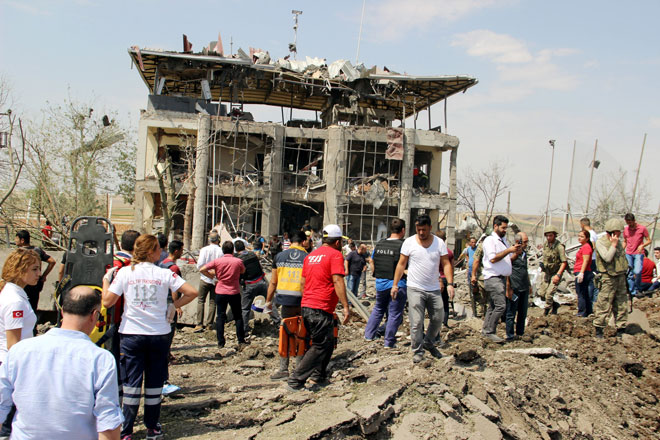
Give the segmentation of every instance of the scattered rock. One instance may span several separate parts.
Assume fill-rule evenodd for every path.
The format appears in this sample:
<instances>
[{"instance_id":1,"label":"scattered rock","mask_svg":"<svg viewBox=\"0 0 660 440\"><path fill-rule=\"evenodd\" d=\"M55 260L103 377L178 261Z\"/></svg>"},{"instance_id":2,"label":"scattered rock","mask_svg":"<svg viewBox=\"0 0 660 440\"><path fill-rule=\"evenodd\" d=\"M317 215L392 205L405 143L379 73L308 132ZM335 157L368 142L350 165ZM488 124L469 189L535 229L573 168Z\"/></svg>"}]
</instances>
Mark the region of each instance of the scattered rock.
<instances>
[{"instance_id":1,"label":"scattered rock","mask_svg":"<svg viewBox=\"0 0 660 440\"><path fill-rule=\"evenodd\" d=\"M241 369L242 368L248 368L265 369L265 365L263 361L255 360L249 360L240 364Z\"/></svg>"},{"instance_id":2,"label":"scattered rock","mask_svg":"<svg viewBox=\"0 0 660 440\"><path fill-rule=\"evenodd\" d=\"M625 360L622 364L622 368L628 373L632 374L637 377L641 377L645 369L642 363L629 360Z\"/></svg>"},{"instance_id":3,"label":"scattered rock","mask_svg":"<svg viewBox=\"0 0 660 440\"><path fill-rule=\"evenodd\" d=\"M462 403L469 409L474 412L478 412L490 420L495 421L499 420L499 415L488 406L480 400L475 396L471 394L471 395L466 396L462 399Z\"/></svg>"},{"instance_id":4,"label":"scattered rock","mask_svg":"<svg viewBox=\"0 0 660 440\"><path fill-rule=\"evenodd\" d=\"M444 423L445 417L440 414L434 413L413 412L405 415L401 423L397 428L393 436L393 440L414 440L421 439L423 440L436 438L435 433L443 427Z\"/></svg>"},{"instance_id":5,"label":"scattered rock","mask_svg":"<svg viewBox=\"0 0 660 440\"><path fill-rule=\"evenodd\" d=\"M479 413L470 414L470 418L473 424L473 431L481 435L483 439L492 440L503 440L502 434L500 430L497 425Z\"/></svg>"},{"instance_id":6,"label":"scattered rock","mask_svg":"<svg viewBox=\"0 0 660 440\"><path fill-rule=\"evenodd\" d=\"M459 351L453 355L457 360L461 362L468 363L480 358L480 356L475 348L463 348L458 350Z\"/></svg>"}]
</instances>

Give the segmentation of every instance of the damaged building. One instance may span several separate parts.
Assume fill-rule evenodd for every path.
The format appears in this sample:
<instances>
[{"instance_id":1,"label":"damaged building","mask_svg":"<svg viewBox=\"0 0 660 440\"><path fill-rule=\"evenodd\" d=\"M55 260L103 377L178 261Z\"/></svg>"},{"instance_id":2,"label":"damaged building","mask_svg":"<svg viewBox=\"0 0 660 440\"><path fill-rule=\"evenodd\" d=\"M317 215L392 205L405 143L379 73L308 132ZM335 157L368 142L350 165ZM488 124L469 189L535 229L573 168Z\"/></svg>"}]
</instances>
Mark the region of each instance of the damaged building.
<instances>
[{"instance_id":1,"label":"damaged building","mask_svg":"<svg viewBox=\"0 0 660 440\"><path fill-rule=\"evenodd\" d=\"M376 241L394 216L409 221L422 211L430 215L436 227L446 227L449 245L453 245L456 214L456 169L459 138L443 133L441 127L431 128L431 105L443 101L446 122L447 98L476 84L478 80L465 76L410 76L338 61L330 64L318 59L270 61L269 55L257 50L227 57L208 49L201 54L131 48L128 53L149 91L148 108L142 113L139 125L136 172L135 220L137 229L154 233L163 225L158 167L166 162L172 166L179 215L174 216L173 230L183 230L183 211L188 197L195 197L192 215L192 249L203 247L209 229L221 223L231 230L251 234L257 230L266 236L300 228L307 219L315 229L332 222L341 225L348 236L361 241ZM270 114L281 116L281 121L257 122L248 111L253 105L270 106ZM309 111L310 119L292 119L292 109ZM427 130L416 128L418 119L424 120ZM412 116L413 127L405 127L405 120Z\"/></svg>"}]
</instances>

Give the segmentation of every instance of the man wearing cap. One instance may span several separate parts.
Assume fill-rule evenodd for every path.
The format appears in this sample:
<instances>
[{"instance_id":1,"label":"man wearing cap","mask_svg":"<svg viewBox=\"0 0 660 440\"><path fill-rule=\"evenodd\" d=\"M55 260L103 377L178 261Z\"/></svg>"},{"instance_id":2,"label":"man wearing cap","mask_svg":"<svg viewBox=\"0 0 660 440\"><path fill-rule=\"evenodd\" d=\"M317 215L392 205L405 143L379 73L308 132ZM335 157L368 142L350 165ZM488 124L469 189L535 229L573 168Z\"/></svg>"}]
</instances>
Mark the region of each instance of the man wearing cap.
<instances>
[{"instance_id":1,"label":"man wearing cap","mask_svg":"<svg viewBox=\"0 0 660 440\"><path fill-rule=\"evenodd\" d=\"M203 331L205 327L211 329L214 319L215 312L214 301L214 291L217 280L214 278L209 278L200 273L200 282L198 291L197 312L196 316L197 320L197 325L193 330L195 333ZM223 252L219 245L220 235L214 231L209 234L209 245L201 248L197 264L198 270L206 264L214 260L223 256ZM205 320L204 311L207 296L210 297L209 304Z\"/></svg>"},{"instance_id":2,"label":"man wearing cap","mask_svg":"<svg viewBox=\"0 0 660 440\"><path fill-rule=\"evenodd\" d=\"M424 350L429 351L431 355L437 358L443 357L435 346L435 342L443 323L444 317L444 308L440 283L440 265L444 268L448 283L447 287L449 298L453 299L454 295L453 272L446 245L444 241L431 233L431 219L427 214L421 214L415 221L416 235L406 238L400 250L400 257L396 268L391 290L392 299L396 299L398 295L399 282L408 266L407 282L411 343L411 348L413 352L413 362L418 363L423 360ZM425 336L424 334L424 314L428 311L430 322Z\"/></svg>"},{"instance_id":3,"label":"man wearing cap","mask_svg":"<svg viewBox=\"0 0 660 440\"><path fill-rule=\"evenodd\" d=\"M288 379L288 386L292 391L301 390L309 377L318 384L324 382L327 377L327 367L335 347L334 326L334 311L339 301L344 309L342 324L347 324L350 318L350 310L346 295L344 280L344 267L341 246L343 235L340 226L331 224L326 226L323 231L322 246L311 253L304 259L303 268L301 276L301 285L303 294L301 303L303 320L308 336L311 340L311 345Z\"/></svg>"},{"instance_id":4,"label":"man wearing cap","mask_svg":"<svg viewBox=\"0 0 660 440\"><path fill-rule=\"evenodd\" d=\"M624 331L627 325L628 311L628 294L626 284L626 275L628 264L625 251L621 241L621 234L623 227L623 222L619 219L614 218L607 221L605 225L606 234L602 235L596 242L596 264L601 277L601 286L594 312L595 317L593 323L596 329L596 337L602 338L604 329L609 321L610 315L614 314L615 324L618 332Z\"/></svg>"},{"instance_id":5,"label":"man wearing cap","mask_svg":"<svg viewBox=\"0 0 660 440\"><path fill-rule=\"evenodd\" d=\"M547 225L544 230L544 234L546 241L543 247L543 267L542 265L543 277L539 289L539 294L545 301L544 315L548 315L551 312L556 315L559 304L554 301L554 295L563 274L567 266L567 262L565 254L565 247L557 239L558 231L553 225Z\"/></svg>"}]
</instances>

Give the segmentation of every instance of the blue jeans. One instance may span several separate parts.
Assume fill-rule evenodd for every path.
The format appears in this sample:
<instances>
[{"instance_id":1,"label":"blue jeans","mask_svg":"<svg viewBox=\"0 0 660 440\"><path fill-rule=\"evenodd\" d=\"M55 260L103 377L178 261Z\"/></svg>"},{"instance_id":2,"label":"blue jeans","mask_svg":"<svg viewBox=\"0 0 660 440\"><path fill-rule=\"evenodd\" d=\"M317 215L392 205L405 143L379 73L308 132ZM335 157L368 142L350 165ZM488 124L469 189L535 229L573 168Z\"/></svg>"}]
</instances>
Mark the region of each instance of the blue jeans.
<instances>
[{"instance_id":1,"label":"blue jeans","mask_svg":"<svg viewBox=\"0 0 660 440\"><path fill-rule=\"evenodd\" d=\"M632 255L626 254L626 258L628 262L629 267L632 271L628 276L628 284L630 291L633 295L640 289L641 283L641 274L644 256L644 254L636 254Z\"/></svg>"},{"instance_id":2,"label":"blue jeans","mask_svg":"<svg viewBox=\"0 0 660 440\"><path fill-rule=\"evenodd\" d=\"M584 278L582 283L578 283L576 278L575 282L578 299L578 311L577 315L583 317L587 317L593 313L593 305L590 294L589 289L590 286L593 285L593 272L589 271L584 271ZM580 272L576 272L573 274L577 277Z\"/></svg>"},{"instance_id":3,"label":"blue jeans","mask_svg":"<svg viewBox=\"0 0 660 440\"><path fill-rule=\"evenodd\" d=\"M387 317L384 342L384 345L388 347L394 347L396 340L396 333L403 320L403 312L407 299L406 288L399 288L396 299L392 300L391 295L391 289L376 292L376 302L370 316L365 329L365 339L374 339L376 335L381 322L387 311Z\"/></svg>"},{"instance_id":4,"label":"blue jeans","mask_svg":"<svg viewBox=\"0 0 660 440\"><path fill-rule=\"evenodd\" d=\"M514 297L518 296L515 301L506 299L506 334L507 338L513 338L514 334L520 336L524 334L526 316L527 316L529 294L528 290L523 292L514 292Z\"/></svg>"},{"instance_id":5,"label":"blue jeans","mask_svg":"<svg viewBox=\"0 0 660 440\"><path fill-rule=\"evenodd\" d=\"M346 277L346 281L347 287L357 298L358 294L359 284L360 283L361 275L350 275L350 274Z\"/></svg>"}]
</instances>

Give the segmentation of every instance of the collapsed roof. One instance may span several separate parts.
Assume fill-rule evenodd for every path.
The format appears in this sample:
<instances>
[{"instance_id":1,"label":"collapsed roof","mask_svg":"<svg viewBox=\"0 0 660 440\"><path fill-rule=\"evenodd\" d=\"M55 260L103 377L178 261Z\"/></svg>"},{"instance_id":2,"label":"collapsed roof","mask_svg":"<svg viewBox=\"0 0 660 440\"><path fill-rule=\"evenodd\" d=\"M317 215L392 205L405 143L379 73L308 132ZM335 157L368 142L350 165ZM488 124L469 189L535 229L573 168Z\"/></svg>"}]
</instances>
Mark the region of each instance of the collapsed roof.
<instances>
[{"instance_id":1,"label":"collapsed roof","mask_svg":"<svg viewBox=\"0 0 660 440\"><path fill-rule=\"evenodd\" d=\"M140 48L133 46L128 52L150 92L154 94L185 96L197 98L202 97L216 101L250 104L262 104L323 112L337 105L394 111L397 119L419 112L454 94L465 91L479 82L470 76L417 76L395 73L373 67L367 70L363 65L354 66L348 61L340 60L328 65L323 59L311 58L301 61L280 59L272 63L266 52L252 50L250 57L241 50L237 56L231 57L209 54L184 53Z\"/></svg>"}]
</instances>

